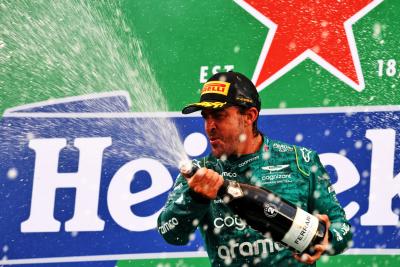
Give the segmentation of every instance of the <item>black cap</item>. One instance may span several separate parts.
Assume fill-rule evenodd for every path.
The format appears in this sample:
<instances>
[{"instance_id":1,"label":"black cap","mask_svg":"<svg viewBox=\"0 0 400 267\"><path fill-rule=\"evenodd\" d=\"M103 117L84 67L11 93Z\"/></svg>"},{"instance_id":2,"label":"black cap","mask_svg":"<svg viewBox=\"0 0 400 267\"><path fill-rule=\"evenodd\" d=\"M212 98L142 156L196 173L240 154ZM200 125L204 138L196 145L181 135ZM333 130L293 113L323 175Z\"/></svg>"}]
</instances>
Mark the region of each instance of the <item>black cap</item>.
<instances>
[{"instance_id":1,"label":"black cap","mask_svg":"<svg viewBox=\"0 0 400 267\"><path fill-rule=\"evenodd\" d=\"M205 83L202 89L201 94L200 102L190 104L183 108L182 113L187 114L204 109L220 109L229 106L233 106L256 107L258 111L260 111L261 105L259 95L255 86L246 76L237 72L230 71L228 72L221 72L214 75Z\"/></svg>"}]
</instances>

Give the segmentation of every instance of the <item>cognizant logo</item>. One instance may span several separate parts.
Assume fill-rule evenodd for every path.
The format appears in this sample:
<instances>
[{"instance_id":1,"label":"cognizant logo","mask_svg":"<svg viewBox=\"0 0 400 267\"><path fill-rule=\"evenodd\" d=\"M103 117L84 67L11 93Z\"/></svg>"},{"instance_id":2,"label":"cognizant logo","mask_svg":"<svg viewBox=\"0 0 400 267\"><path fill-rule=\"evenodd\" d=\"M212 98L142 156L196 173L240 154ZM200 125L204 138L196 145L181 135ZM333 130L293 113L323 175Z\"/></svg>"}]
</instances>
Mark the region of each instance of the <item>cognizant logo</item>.
<instances>
[{"instance_id":1,"label":"cognizant logo","mask_svg":"<svg viewBox=\"0 0 400 267\"><path fill-rule=\"evenodd\" d=\"M220 229L224 227L234 227L239 230L243 230L246 226L246 222L236 215L233 215L233 217L231 216L227 216L223 218L221 217L217 217L214 221L214 226L218 229Z\"/></svg>"}]
</instances>

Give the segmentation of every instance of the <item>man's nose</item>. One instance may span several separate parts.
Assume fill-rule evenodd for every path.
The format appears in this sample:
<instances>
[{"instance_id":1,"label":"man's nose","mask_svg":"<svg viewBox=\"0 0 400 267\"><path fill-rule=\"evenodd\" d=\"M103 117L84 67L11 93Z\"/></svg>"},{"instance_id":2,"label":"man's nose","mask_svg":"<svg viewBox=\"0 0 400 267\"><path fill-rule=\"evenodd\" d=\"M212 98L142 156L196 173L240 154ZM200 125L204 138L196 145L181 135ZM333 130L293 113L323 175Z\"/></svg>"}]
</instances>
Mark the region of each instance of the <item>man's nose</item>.
<instances>
[{"instance_id":1,"label":"man's nose","mask_svg":"<svg viewBox=\"0 0 400 267\"><path fill-rule=\"evenodd\" d=\"M206 130L208 131L212 131L211 130L216 128L215 120L210 117L209 117L205 119L206 126Z\"/></svg>"}]
</instances>

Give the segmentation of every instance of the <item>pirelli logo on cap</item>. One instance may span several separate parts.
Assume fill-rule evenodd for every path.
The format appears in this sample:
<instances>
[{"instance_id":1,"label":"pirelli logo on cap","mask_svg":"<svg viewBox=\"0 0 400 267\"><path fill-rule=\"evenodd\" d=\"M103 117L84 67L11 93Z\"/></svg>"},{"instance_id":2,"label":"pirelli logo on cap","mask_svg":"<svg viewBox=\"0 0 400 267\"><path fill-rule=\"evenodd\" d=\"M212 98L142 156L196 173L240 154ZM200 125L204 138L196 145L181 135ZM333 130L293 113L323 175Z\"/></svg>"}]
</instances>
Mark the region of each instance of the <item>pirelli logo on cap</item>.
<instances>
[{"instance_id":1,"label":"pirelli logo on cap","mask_svg":"<svg viewBox=\"0 0 400 267\"><path fill-rule=\"evenodd\" d=\"M211 81L206 83L205 83L201 92L201 95L209 93L219 94L227 96L229 90L230 84L231 83L219 81Z\"/></svg>"}]
</instances>

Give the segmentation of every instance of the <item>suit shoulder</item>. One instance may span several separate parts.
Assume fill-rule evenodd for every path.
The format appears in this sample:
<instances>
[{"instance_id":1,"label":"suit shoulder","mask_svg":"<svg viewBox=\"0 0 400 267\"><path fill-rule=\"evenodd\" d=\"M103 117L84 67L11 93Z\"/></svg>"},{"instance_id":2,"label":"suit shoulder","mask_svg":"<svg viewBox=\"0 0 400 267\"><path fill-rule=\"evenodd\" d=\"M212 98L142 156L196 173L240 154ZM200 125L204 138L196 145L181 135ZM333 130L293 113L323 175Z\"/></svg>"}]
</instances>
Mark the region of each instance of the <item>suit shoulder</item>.
<instances>
[{"instance_id":1,"label":"suit shoulder","mask_svg":"<svg viewBox=\"0 0 400 267\"><path fill-rule=\"evenodd\" d=\"M270 149L274 152L276 158L279 155L279 157L291 158L296 161L297 168L302 174L306 176L310 176L311 168L315 163L314 162L315 156L318 154L314 150L301 146L290 144L280 141L274 140L270 140L269 145Z\"/></svg>"},{"instance_id":2,"label":"suit shoulder","mask_svg":"<svg viewBox=\"0 0 400 267\"><path fill-rule=\"evenodd\" d=\"M269 139L269 144L268 144L270 148L271 149L275 152L291 152L295 153L298 152L311 155L316 153L315 151L306 147L296 145L287 143L282 141Z\"/></svg>"},{"instance_id":3,"label":"suit shoulder","mask_svg":"<svg viewBox=\"0 0 400 267\"><path fill-rule=\"evenodd\" d=\"M294 145L289 144L281 141L269 139L268 145L272 151L277 152L283 153L288 152L288 153L296 151L294 149Z\"/></svg>"}]
</instances>

